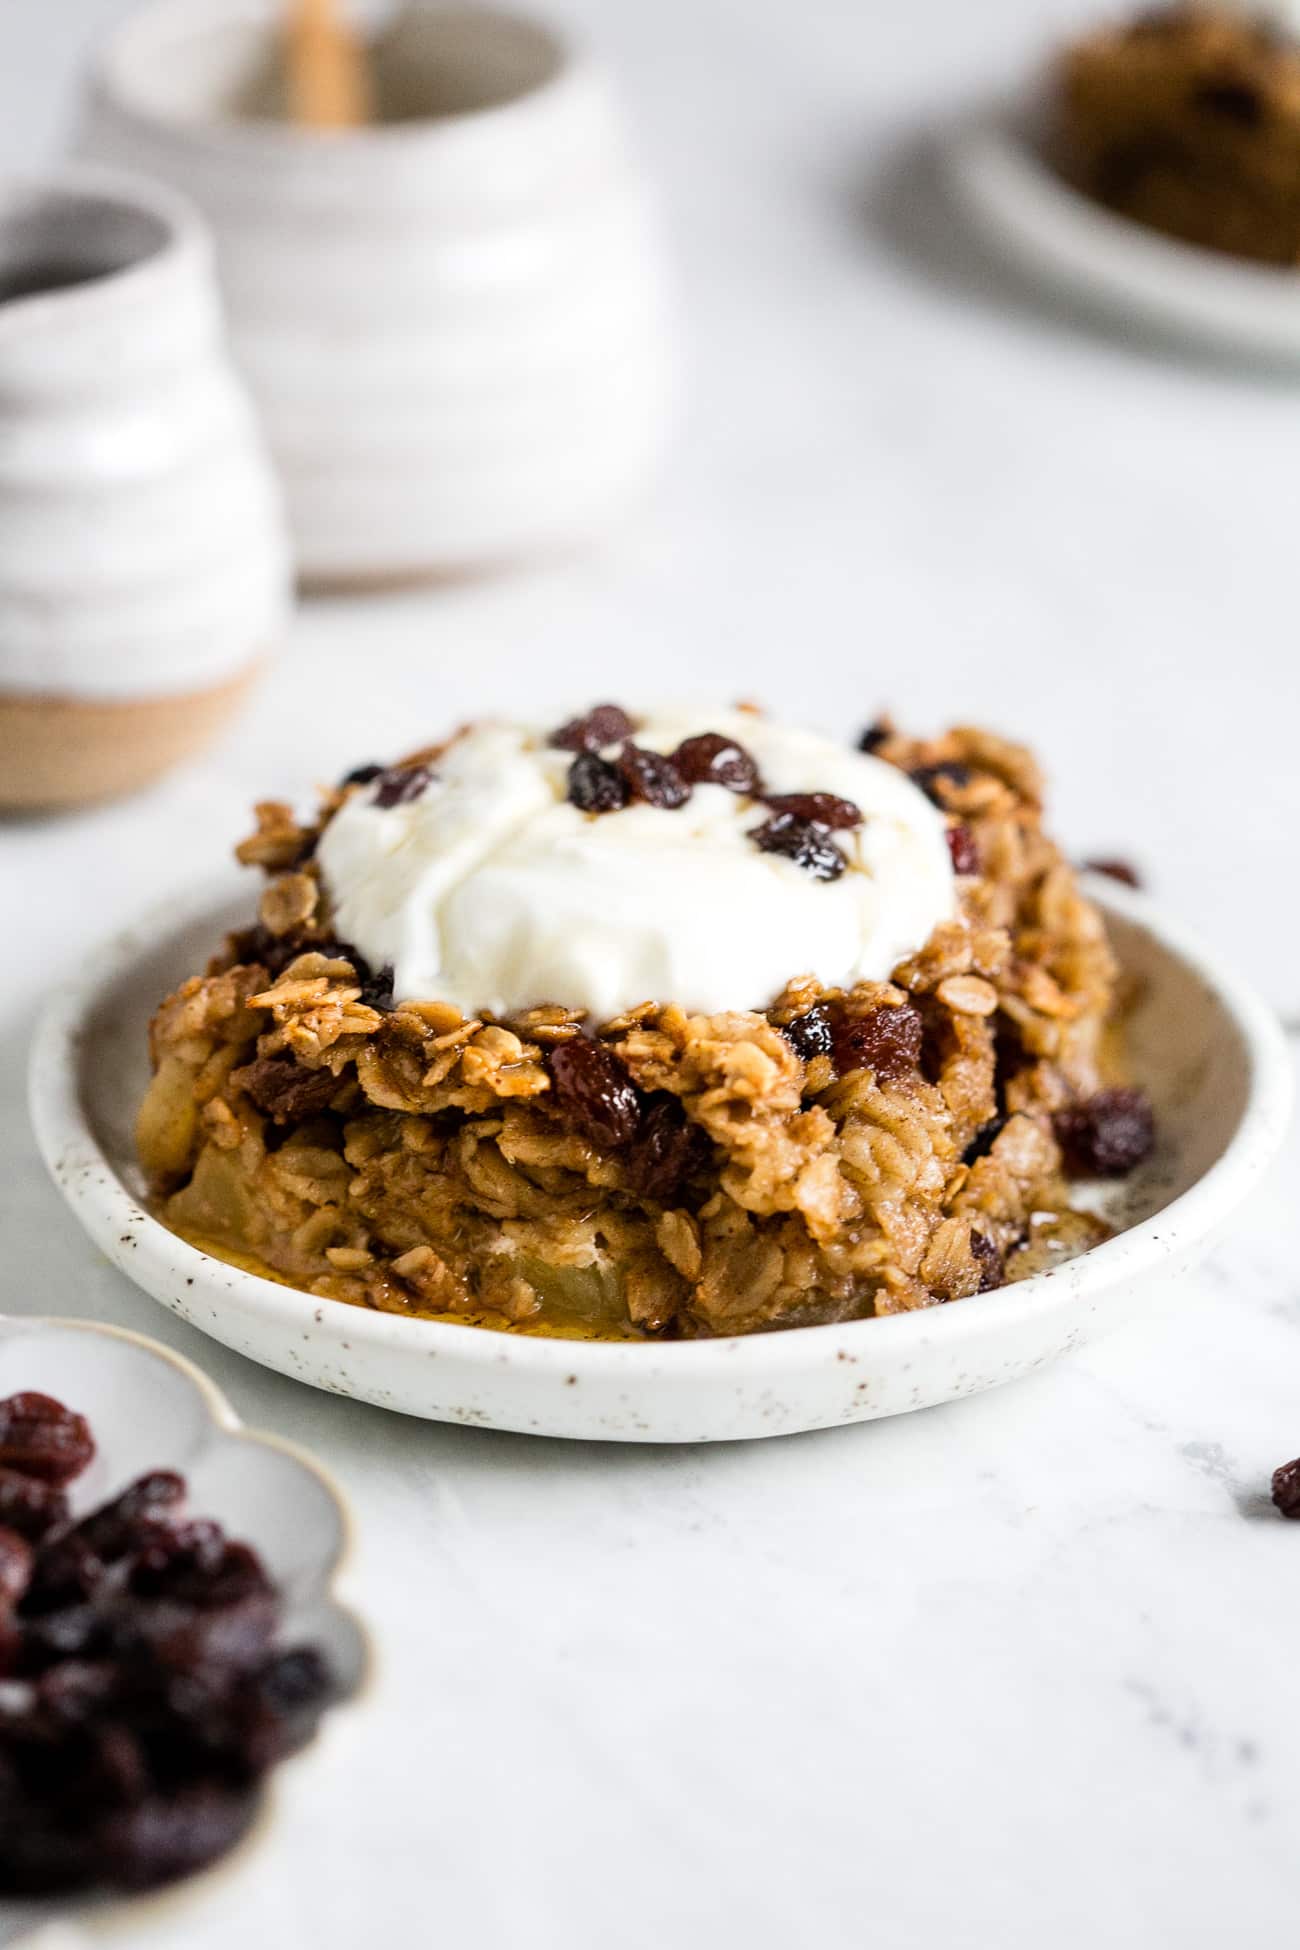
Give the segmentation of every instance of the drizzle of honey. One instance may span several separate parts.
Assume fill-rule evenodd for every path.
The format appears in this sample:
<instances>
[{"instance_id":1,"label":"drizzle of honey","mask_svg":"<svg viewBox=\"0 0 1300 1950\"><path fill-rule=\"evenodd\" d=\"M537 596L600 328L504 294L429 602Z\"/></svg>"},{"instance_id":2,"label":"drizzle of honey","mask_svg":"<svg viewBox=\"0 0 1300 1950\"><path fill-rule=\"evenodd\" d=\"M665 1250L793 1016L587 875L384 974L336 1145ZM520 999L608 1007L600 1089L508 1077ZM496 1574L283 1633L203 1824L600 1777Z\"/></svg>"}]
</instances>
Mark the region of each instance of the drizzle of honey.
<instances>
[{"instance_id":1,"label":"drizzle of honey","mask_svg":"<svg viewBox=\"0 0 1300 1950\"><path fill-rule=\"evenodd\" d=\"M423 1308L415 1304L389 1309L371 1307L342 1295L324 1295L311 1292L252 1252L194 1230L176 1225L157 1209L154 1215L175 1235L205 1255L317 1300L389 1314L393 1317L429 1320L528 1337L590 1342L641 1342L646 1338L630 1328L626 1331L602 1330L579 1321L542 1315L526 1321L514 1321L489 1309L470 1311L443 1311Z\"/></svg>"}]
</instances>

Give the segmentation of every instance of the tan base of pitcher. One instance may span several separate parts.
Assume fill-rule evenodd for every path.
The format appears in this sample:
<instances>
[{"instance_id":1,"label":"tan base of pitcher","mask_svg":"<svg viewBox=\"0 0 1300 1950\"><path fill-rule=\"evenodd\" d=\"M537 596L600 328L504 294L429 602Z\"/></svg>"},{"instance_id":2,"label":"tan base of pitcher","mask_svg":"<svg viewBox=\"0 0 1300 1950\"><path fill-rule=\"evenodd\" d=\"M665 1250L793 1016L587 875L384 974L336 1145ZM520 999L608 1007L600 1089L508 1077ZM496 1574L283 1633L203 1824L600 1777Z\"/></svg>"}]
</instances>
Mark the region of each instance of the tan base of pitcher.
<instances>
[{"instance_id":1,"label":"tan base of pitcher","mask_svg":"<svg viewBox=\"0 0 1300 1950\"><path fill-rule=\"evenodd\" d=\"M120 795L142 787L210 743L233 716L260 674L259 662L219 686L198 692L139 699L99 700L0 691L0 810L65 808Z\"/></svg>"}]
</instances>

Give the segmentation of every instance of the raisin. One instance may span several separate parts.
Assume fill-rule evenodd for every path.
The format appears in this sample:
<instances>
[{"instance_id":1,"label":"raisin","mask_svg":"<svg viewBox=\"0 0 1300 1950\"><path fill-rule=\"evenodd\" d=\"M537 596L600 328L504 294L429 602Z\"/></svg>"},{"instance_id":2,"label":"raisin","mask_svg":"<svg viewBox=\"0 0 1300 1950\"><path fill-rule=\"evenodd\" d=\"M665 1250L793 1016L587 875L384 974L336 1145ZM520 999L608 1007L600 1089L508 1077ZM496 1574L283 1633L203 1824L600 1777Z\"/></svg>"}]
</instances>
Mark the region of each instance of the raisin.
<instances>
[{"instance_id":1,"label":"raisin","mask_svg":"<svg viewBox=\"0 0 1300 1950\"><path fill-rule=\"evenodd\" d=\"M707 1159L709 1147L706 1135L688 1120L679 1099L668 1092L653 1094L643 1106L627 1164L627 1174L633 1188L642 1197L670 1205L680 1197L687 1180Z\"/></svg>"},{"instance_id":2,"label":"raisin","mask_svg":"<svg viewBox=\"0 0 1300 1950\"><path fill-rule=\"evenodd\" d=\"M688 784L717 783L738 794L757 796L762 788L758 765L744 747L721 734L708 732L684 740L672 755L677 770Z\"/></svg>"},{"instance_id":3,"label":"raisin","mask_svg":"<svg viewBox=\"0 0 1300 1950\"><path fill-rule=\"evenodd\" d=\"M23 1623L22 1666L24 1671L38 1672L57 1660L95 1658L108 1648L109 1631L104 1618L91 1602L83 1600L32 1617L24 1615Z\"/></svg>"},{"instance_id":4,"label":"raisin","mask_svg":"<svg viewBox=\"0 0 1300 1950\"><path fill-rule=\"evenodd\" d=\"M150 1888L186 1875L227 1852L246 1833L256 1808L256 1800L249 1791L200 1782L170 1794L149 1796L136 1806L113 1813L100 1826L96 1838L101 1875L116 1886L136 1890Z\"/></svg>"},{"instance_id":5,"label":"raisin","mask_svg":"<svg viewBox=\"0 0 1300 1950\"><path fill-rule=\"evenodd\" d=\"M585 715L568 721L553 734L549 742L552 748L581 753L595 753L603 747L622 742L630 736L634 728L633 721L622 708L606 702L596 706Z\"/></svg>"},{"instance_id":6,"label":"raisin","mask_svg":"<svg viewBox=\"0 0 1300 1950\"><path fill-rule=\"evenodd\" d=\"M394 1007L394 989L395 973L392 963L384 963L377 972L371 972L368 966L354 957L360 991L359 1000L363 1005L383 1014L391 1013Z\"/></svg>"},{"instance_id":7,"label":"raisin","mask_svg":"<svg viewBox=\"0 0 1300 1950\"><path fill-rule=\"evenodd\" d=\"M34 1614L58 1611L89 1599L103 1581L105 1568L104 1561L85 1536L77 1529L56 1536L44 1544L39 1553L24 1601L24 1612Z\"/></svg>"},{"instance_id":8,"label":"raisin","mask_svg":"<svg viewBox=\"0 0 1300 1950\"><path fill-rule=\"evenodd\" d=\"M893 735L891 727L882 721L876 721L862 732L859 738L857 749L862 752L871 755L876 753Z\"/></svg>"},{"instance_id":9,"label":"raisin","mask_svg":"<svg viewBox=\"0 0 1300 1950\"><path fill-rule=\"evenodd\" d=\"M0 1527L0 1615L15 1606L27 1590L33 1567L33 1549L29 1541L12 1529Z\"/></svg>"},{"instance_id":10,"label":"raisin","mask_svg":"<svg viewBox=\"0 0 1300 1950\"><path fill-rule=\"evenodd\" d=\"M258 1772L296 1751L309 1740L333 1692L333 1678L323 1656L312 1646L300 1646L275 1655L241 1688L234 1710L237 1744L246 1764Z\"/></svg>"},{"instance_id":11,"label":"raisin","mask_svg":"<svg viewBox=\"0 0 1300 1950\"><path fill-rule=\"evenodd\" d=\"M922 1018L913 1005L882 1006L862 1016L843 1015L834 1024L833 1049L836 1068L842 1074L861 1069L872 1069L878 1082L894 1080L915 1068L921 1053L923 1034Z\"/></svg>"},{"instance_id":12,"label":"raisin","mask_svg":"<svg viewBox=\"0 0 1300 1950\"><path fill-rule=\"evenodd\" d=\"M970 828L961 822L948 827L946 836L954 873L964 876L977 874L980 870L980 856L974 836Z\"/></svg>"},{"instance_id":13,"label":"raisin","mask_svg":"<svg viewBox=\"0 0 1300 1950\"><path fill-rule=\"evenodd\" d=\"M861 809L852 801L825 792L805 792L766 796L765 802L774 815L787 815L834 830L852 830L862 823Z\"/></svg>"},{"instance_id":14,"label":"raisin","mask_svg":"<svg viewBox=\"0 0 1300 1950\"><path fill-rule=\"evenodd\" d=\"M834 1041L830 1009L824 1004L817 1004L803 1014L784 1025L782 1033L796 1053L805 1063L819 1056L833 1055Z\"/></svg>"},{"instance_id":15,"label":"raisin","mask_svg":"<svg viewBox=\"0 0 1300 1950\"><path fill-rule=\"evenodd\" d=\"M96 1451L86 1419L45 1394L29 1390L0 1401L0 1465L60 1487L74 1479L88 1466Z\"/></svg>"},{"instance_id":16,"label":"raisin","mask_svg":"<svg viewBox=\"0 0 1300 1950\"><path fill-rule=\"evenodd\" d=\"M624 745L617 761L618 770L627 787L631 798L660 809L674 809L685 803L691 797L691 787L678 770L672 758L629 742Z\"/></svg>"},{"instance_id":17,"label":"raisin","mask_svg":"<svg viewBox=\"0 0 1300 1950\"><path fill-rule=\"evenodd\" d=\"M69 1725L80 1724L93 1717L109 1702L117 1700L123 1689L124 1675L120 1667L107 1660L89 1661L69 1658L50 1668L38 1678L35 1689L37 1706L52 1720Z\"/></svg>"},{"instance_id":18,"label":"raisin","mask_svg":"<svg viewBox=\"0 0 1300 1950\"><path fill-rule=\"evenodd\" d=\"M583 1035L553 1047L547 1054L547 1065L558 1106L568 1122L589 1142L603 1149L618 1149L632 1142L638 1131L641 1109L640 1095L621 1060L612 1049Z\"/></svg>"},{"instance_id":19,"label":"raisin","mask_svg":"<svg viewBox=\"0 0 1300 1950\"><path fill-rule=\"evenodd\" d=\"M1143 884L1141 872L1131 863L1121 858L1097 858L1086 860L1083 864L1087 870L1104 876L1134 889L1140 889Z\"/></svg>"},{"instance_id":20,"label":"raisin","mask_svg":"<svg viewBox=\"0 0 1300 1950\"><path fill-rule=\"evenodd\" d=\"M278 1603L272 1593L252 1594L229 1603L202 1605L171 1599L142 1600L113 1624L112 1648L116 1656L185 1674L216 1665L243 1672L261 1663L269 1651L278 1620Z\"/></svg>"},{"instance_id":21,"label":"raisin","mask_svg":"<svg viewBox=\"0 0 1300 1950\"><path fill-rule=\"evenodd\" d=\"M1148 1157L1154 1145L1155 1133L1153 1107L1143 1091L1133 1088L1111 1088L1098 1093L1079 1104L1057 1112L1053 1118L1054 1131L1072 1171L1089 1175L1116 1177L1125 1176Z\"/></svg>"},{"instance_id":22,"label":"raisin","mask_svg":"<svg viewBox=\"0 0 1300 1950\"><path fill-rule=\"evenodd\" d=\"M182 1502L185 1495L185 1480L173 1470L151 1471L137 1479L115 1498L81 1521L71 1534L85 1543L107 1562L122 1556L137 1546L142 1527Z\"/></svg>"},{"instance_id":23,"label":"raisin","mask_svg":"<svg viewBox=\"0 0 1300 1950\"><path fill-rule=\"evenodd\" d=\"M259 922L253 927L232 935L229 945L238 965L257 965L263 967L273 979L278 977L298 955L309 950L300 935L292 933L282 936L274 936Z\"/></svg>"},{"instance_id":24,"label":"raisin","mask_svg":"<svg viewBox=\"0 0 1300 1950\"><path fill-rule=\"evenodd\" d=\"M1245 81L1222 80L1202 82L1194 91L1193 99L1196 108L1241 128L1257 128L1263 120L1265 111L1264 97L1256 87Z\"/></svg>"},{"instance_id":25,"label":"raisin","mask_svg":"<svg viewBox=\"0 0 1300 1950\"><path fill-rule=\"evenodd\" d=\"M389 767L377 775L377 786L372 802L377 808L388 809L413 802L421 796L433 779L432 769L426 765Z\"/></svg>"},{"instance_id":26,"label":"raisin","mask_svg":"<svg viewBox=\"0 0 1300 1950\"><path fill-rule=\"evenodd\" d=\"M380 777L385 769L382 765L373 762L360 765L345 774L340 783L340 788L368 785Z\"/></svg>"},{"instance_id":27,"label":"raisin","mask_svg":"<svg viewBox=\"0 0 1300 1950\"><path fill-rule=\"evenodd\" d=\"M1280 1466L1274 1471L1271 1483L1272 1500L1282 1515L1289 1519L1300 1519L1300 1457Z\"/></svg>"},{"instance_id":28,"label":"raisin","mask_svg":"<svg viewBox=\"0 0 1300 1950\"><path fill-rule=\"evenodd\" d=\"M327 1662L316 1647L300 1646L277 1655L257 1676L257 1686L263 1697L276 1713L283 1715L296 1714L307 1708L317 1708L328 1699L333 1689L333 1682Z\"/></svg>"},{"instance_id":29,"label":"raisin","mask_svg":"<svg viewBox=\"0 0 1300 1950\"><path fill-rule=\"evenodd\" d=\"M824 881L837 880L848 865L845 857L825 826L798 817L788 812L774 816L761 826L752 830L749 836L761 851L787 857L812 877Z\"/></svg>"},{"instance_id":30,"label":"raisin","mask_svg":"<svg viewBox=\"0 0 1300 1950\"><path fill-rule=\"evenodd\" d=\"M988 1154L994 1142L1008 1121L1005 1116L996 1115L985 1123L976 1133L963 1154L962 1162L969 1166Z\"/></svg>"},{"instance_id":31,"label":"raisin","mask_svg":"<svg viewBox=\"0 0 1300 1950\"><path fill-rule=\"evenodd\" d=\"M970 1234L970 1249L980 1269L980 1292L994 1290L1004 1283L1004 1265L1002 1255L993 1240L973 1227Z\"/></svg>"},{"instance_id":32,"label":"raisin","mask_svg":"<svg viewBox=\"0 0 1300 1950\"><path fill-rule=\"evenodd\" d=\"M193 1591L195 1580L211 1579L220 1570L226 1554L226 1541L219 1525L202 1519L181 1523L165 1523L139 1526L133 1539L129 1588L142 1595L183 1595Z\"/></svg>"},{"instance_id":33,"label":"raisin","mask_svg":"<svg viewBox=\"0 0 1300 1950\"><path fill-rule=\"evenodd\" d=\"M16 1531L28 1540L35 1541L68 1518L68 1502L63 1490L9 1468L0 1468L0 1525Z\"/></svg>"},{"instance_id":34,"label":"raisin","mask_svg":"<svg viewBox=\"0 0 1300 1950\"><path fill-rule=\"evenodd\" d=\"M627 804L628 788L617 767L594 753L582 752L573 761L567 774L567 799L579 810L592 813L604 813L620 809Z\"/></svg>"},{"instance_id":35,"label":"raisin","mask_svg":"<svg viewBox=\"0 0 1300 1950\"><path fill-rule=\"evenodd\" d=\"M937 807L944 808L945 798L940 788L947 786L959 789L969 784L971 775L968 767L957 761L947 761L914 769L910 774L912 780Z\"/></svg>"},{"instance_id":36,"label":"raisin","mask_svg":"<svg viewBox=\"0 0 1300 1950\"><path fill-rule=\"evenodd\" d=\"M232 1081L242 1088L259 1110L278 1124L290 1124L317 1115L328 1107L339 1087L339 1079L326 1067L313 1070L302 1067L289 1051L281 1051L268 1056L260 1057L232 1074Z\"/></svg>"}]
</instances>

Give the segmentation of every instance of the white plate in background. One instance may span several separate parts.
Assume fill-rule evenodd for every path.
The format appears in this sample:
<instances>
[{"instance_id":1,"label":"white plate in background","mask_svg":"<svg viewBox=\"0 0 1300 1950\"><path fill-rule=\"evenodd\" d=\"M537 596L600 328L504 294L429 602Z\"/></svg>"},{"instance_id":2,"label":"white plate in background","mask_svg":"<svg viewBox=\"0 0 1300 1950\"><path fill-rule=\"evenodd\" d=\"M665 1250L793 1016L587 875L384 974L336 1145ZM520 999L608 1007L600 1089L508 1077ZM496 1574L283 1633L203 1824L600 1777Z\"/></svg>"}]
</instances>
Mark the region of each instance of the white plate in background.
<instances>
[{"instance_id":1,"label":"white plate in background","mask_svg":"<svg viewBox=\"0 0 1300 1950\"><path fill-rule=\"evenodd\" d=\"M1041 109L1027 100L985 107L954 129L944 143L948 172L955 192L995 245L1023 270L1092 307L1174 336L1260 361L1300 365L1300 270L1256 264L1174 240L1102 207L1069 185L1047 162L1041 139Z\"/></svg>"}]
</instances>

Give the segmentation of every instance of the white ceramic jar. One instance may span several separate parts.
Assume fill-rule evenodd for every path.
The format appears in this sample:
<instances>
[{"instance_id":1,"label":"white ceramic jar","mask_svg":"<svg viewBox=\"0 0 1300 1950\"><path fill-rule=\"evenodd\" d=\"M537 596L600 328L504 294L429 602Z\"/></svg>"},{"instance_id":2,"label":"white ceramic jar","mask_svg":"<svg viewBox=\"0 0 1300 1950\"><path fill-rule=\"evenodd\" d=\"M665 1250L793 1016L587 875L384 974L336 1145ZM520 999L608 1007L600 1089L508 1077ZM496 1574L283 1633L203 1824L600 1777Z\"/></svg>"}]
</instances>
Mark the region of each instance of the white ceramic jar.
<instances>
[{"instance_id":1,"label":"white ceramic jar","mask_svg":"<svg viewBox=\"0 0 1300 1950\"><path fill-rule=\"evenodd\" d=\"M0 184L0 807L70 804L140 785L204 743L228 718L284 626L288 594L287 552L278 489L246 396L227 361L207 237L197 213L162 188L97 171L74 171L40 183Z\"/></svg>"},{"instance_id":2,"label":"white ceramic jar","mask_svg":"<svg viewBox=\"0 0 1300 1950\"><path fill-rule=\"evenodd\" d=\"M181 187L201 206L215 231L234 344L261 410L285 486L301 575L313 583L365 583L484 568L568 545L605 526L641 485L662 447L671 397L671 357L659 241L647 185L629 153L620 114L601 68L550 27L493 11L406 6L376 43L377 78L391 118L357 131L312 131L260 115L283 0L154 0L110 37L95 72L80 141L90 154L142 168Z\"/></svg>"}]
</instances>

